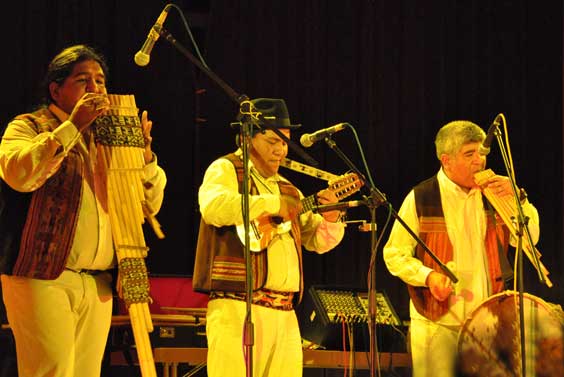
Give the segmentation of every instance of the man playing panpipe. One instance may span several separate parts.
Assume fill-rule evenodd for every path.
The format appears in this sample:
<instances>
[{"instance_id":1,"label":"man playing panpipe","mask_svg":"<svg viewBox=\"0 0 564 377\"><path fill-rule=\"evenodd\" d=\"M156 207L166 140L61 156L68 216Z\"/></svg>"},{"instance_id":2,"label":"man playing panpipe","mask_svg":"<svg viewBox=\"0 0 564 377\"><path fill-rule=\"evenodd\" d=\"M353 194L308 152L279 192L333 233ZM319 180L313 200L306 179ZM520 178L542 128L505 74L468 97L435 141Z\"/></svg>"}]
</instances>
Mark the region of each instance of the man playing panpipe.
<instances>
[{"instance_id":1,"label":"man playing panpipe","mask_svg":"<svg viewBox=\"0 0 564 377\"><path fill-rule=\"evenodd\" d=\"M7 126L0 145L0 266L3 296L9 322L15 337L19 376L99 377L112 315L112 275L108 272L117 266L108 209L105 169L100 162L92 132L92 124L109 106L106 85L108 70L104 58L92 48L84 45L74 45L63 50L50 61L46 75L44 104L32 113L17 116ZM161 207L166 179L151 149L151 124L144 110L141 120L145 140L143 185L145 200L155 212Z\"/></svg>"},{"instance_id":2,"label":"man playing panpipe","mask_svg":"<svg viewBox=\"0 0 564 377\"><path fill-rule=\"evenodd\" d=\"M418 377L428 376L439 377L456 375L455 369L458 333L468 315L488 297L503 290L508 268L506 256L509 244L516 244L507 227L499 216L485 200L481 190L487 187L499 197L512 199L512 188L508 178L494 175L478 186L473 176L485 168L486 158L478 152L486 134L479 126L469 121L463 120L448 123L439 130L435 138L436 154L441 166L437 174L414 187L406 197L399 211L399 215L459 280L455 286L438 265L408 233L400 223L395 222L384 250L384 259L389 271L407 284L410 297L410 333L413 376ZM524 197L523 208L525 215L529 217L529 227L534 244L539 238L539 218L536 208Z\"/></svg>"}]
</instances>

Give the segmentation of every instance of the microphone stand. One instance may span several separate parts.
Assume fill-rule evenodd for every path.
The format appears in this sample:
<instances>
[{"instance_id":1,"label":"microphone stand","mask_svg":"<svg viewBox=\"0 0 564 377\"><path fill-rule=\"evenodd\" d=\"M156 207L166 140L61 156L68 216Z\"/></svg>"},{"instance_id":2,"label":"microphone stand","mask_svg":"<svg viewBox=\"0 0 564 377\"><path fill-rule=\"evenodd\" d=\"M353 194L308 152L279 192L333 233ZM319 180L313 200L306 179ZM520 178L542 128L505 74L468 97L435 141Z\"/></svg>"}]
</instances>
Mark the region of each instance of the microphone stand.
<instances>
[{"instance_id":1,"label":"microphone stand","mask_svg":"<svg viewBox=\"0 0 564 377\"><path fill-rule=\"evenodd\" d=\"M230 98L240 106L245 101L249 100L248 96L244 94L239 94L236 92L212 71L206 67L190 52L178 42L170 32L163 27L155 28L158 33L161 36L175 47L180 52L202 71L219 86L223 89ZM282 132L275 128L272 128L266 125L261 125L260 127L267 128L274 132L283 140L288 144L288 146L309 164L316 167L320 164L294 142L286 137ZM255 126L259 127L260 126L255 123Z\"/></svg>"},{"instance_id":2,"label":"microphone stand","mask_svg":"<svg viewBox=\"0 0 564 377\"><path fill-rule=\"evenodd\" d=\"M528 244L532 246L531 254L533 255L534 267L536 268L540 282L546 285L546 280L539 263L538 256L534 247L528 226L529 218L524 215L523 209L521 204L520 197L511 167L510 159L499 130L498 125L496 125L494 131L501 153L505 169L511 185L517 212L517 229L516 233L518 238L516 250L517 264L518 271L517 271L519 302L520 343L521 361L521 376L527 375L526 370L525 328L524 305L524 288L523 265L523 236L527 236Z\"/></svg>"},{"instance_id":3,"label":"microphone stand","mask_svg":"<svg viewBox=\"0 0 564 377\"><path fill-rule=\"evenodd\" d=\"M224 90L229 97L240 106L240 114L243 114L240 124L241 136L241 146L243 158L242 213L244 228L244 256L246 272L245 280L246 288L246 312L243 330L243 344L246 369L246 377L253 377L253 355L252 348L254 344L254 325L252 321L252 300L253 286L251 270L252 266L250 252L250 238L249 233L250 229L249 206L250 187L249 184L249 142L252 124L253 124L252 118L248 115L250 112L243 109L244 104L248 103L249 97L244 94L240 94L236 92L212 71L206 67L187 50L180 44L176 40L166 29L161 27L156 31L175 47L195 65Z\"/></svg>"},{"instance_id":4,"label":"microphone stand","mask_svg":"<svg viewBox=\"0 0 564 377\"><path fill-rule=\"evenodd\" d=\"M315 166L319 166L319 163L276 128L272 128L259 121L262 117L262 113L252 117L251 104L247 95L237 93L211 70L205 66L175 39L165 28L155 25L154 29L161 36L170 43L220 87L233 101L239 105L242 120L240 123L241 127L241 147L243 154L243 164L244 168L243 177L242 211L244 226L244 252L246 271L246 313L243 334L244 355L246 364L246 377L253 377L253 357L252 348L254 344L254 327L251 313L253 288L252 277L252 267L250 249L250 235L249 201L250 191L249 183L250 181L248 160L249 162L249 144L251 129L253 125L259 128L267 128L272 130L306 161ZM243 108L246 106L250 107L247 109Z\"/></svg>"},{"instance_id":5,"label":"microphone stand","mask_svg":"<svg viewBox=\"0 0 564 377\"><path fill-rule=\"evenodd\" d=\"M348 167L360 177L369 188L370 195L365 202L370 211L371 217L371 254L369 272L369 290L368 294L369 318L370 354L370 376L374 377L376 372L376 364L379 370L379 361L377 349L376 332L376 274L375 266L376 256L376 241L375 212L377 207L383 204L387 205L388 209L393 216L417 242L434 261L439 265L442 270L451 280L454 283L458 282L457 278L443 262L438 258L409 226L397 213L389 202L384 194L380 190L365 179L364 176L354 164L342 151L328 135L324 140L329 147L345 162Z\"/></svg>"}]
</instances>

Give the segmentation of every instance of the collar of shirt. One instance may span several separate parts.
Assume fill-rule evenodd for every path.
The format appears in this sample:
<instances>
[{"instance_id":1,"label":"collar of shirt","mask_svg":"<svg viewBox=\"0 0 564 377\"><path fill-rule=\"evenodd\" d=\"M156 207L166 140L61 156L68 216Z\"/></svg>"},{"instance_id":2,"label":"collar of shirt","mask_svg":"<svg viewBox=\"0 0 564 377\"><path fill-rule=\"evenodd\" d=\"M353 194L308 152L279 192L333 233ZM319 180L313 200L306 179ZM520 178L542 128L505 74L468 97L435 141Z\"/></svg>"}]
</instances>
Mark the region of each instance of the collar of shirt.
<instances>
[{"instance_id":1,"label":"collar of shirt","mask_svg":"<svg viewBox=\"0 0 564 377\"><path fill-rule=\"evenodd\" d=\"M474 187L469 191L467 192L457 184L450 179L444 172L442 167L437 174L437 178L441 187L448 193L452 195L456 195L458 197L465 198L473 196L480 192L479 188Z\"/></svg>"}]
</instances>

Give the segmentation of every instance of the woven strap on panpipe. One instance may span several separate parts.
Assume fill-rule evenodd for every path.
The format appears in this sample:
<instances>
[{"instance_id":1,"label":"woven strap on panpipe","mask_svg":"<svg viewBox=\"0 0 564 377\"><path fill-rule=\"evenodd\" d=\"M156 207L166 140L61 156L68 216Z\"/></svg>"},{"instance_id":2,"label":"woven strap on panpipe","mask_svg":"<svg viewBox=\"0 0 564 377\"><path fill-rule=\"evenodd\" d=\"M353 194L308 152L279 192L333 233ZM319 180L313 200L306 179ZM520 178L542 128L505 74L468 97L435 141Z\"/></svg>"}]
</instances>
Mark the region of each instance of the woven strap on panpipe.
<instances>
[{"instance_id":1,"label":"woven strap on panpipe","mask_svg":"<svg viewBox=\"0 0 564 377\"><path fill-rule=\"evenodd\" d=\"M142 127L138 116L138 112L133 95L110 95L108 97L110 101L110 109L106 114L98 117L95 123L95 140L98 146L103 146L114 152L102 154L109 157L105 162L112 165L106 165L109 170L118 173L129 173L129 177L137 176L139 182L134 182L135 190L133 197L140 201L141 205L137 215L145 218L159 239L164 238L160 225L153 215L153 212L144 198L142 187L142 183L144 160L143 156L145 143ZM128 194L124 191L121 196Z\"/></svg>"},{"instance_id":2,"label":"woven strap on panpipe","mask_svg":"<svg viewBox=\"0 0 564 377\"><path fill-rule=\"evenodd\" d=\"M497 196L490 188L486 187L481 190L502 219L513 237L517 237L518 231L518 225L516 221L517 215L517 210L513 195L509 195L502 197ZM536 263L532 253L536 253L536 255L542 275L545 277L547 286L552 287L552 283L548 277L549 272L540 260L541 254L535 246L530 244L528 237L523 237L523 251L536 268ZM491 169L487 169L475 174L474 177L477 184L481 186L485 184L489 178L493 177L495 174Z\"/></svg>"},{"instance_id":3,"label":"woven strap on panpipe","mask_svg":"<svg viewBox=\"0 0 564 377\"><path fill-rule=\"evenodd\" d=\"M154 331L149 308L149 281L144 259L147 255L148 249L146 245L142 226L145 215L143 208L144 202L143 179L144 155L144 140L142 127L133 95L108 95L110 108L104 115L97 118L94 127L99 162L100 157L106 170L107 182L108 209L112 230L112 234L118 262L118 293L125 302L128 309L135 341L142 377L156 377L156 371L148 332Z\"/></svg>"}]
</instances>

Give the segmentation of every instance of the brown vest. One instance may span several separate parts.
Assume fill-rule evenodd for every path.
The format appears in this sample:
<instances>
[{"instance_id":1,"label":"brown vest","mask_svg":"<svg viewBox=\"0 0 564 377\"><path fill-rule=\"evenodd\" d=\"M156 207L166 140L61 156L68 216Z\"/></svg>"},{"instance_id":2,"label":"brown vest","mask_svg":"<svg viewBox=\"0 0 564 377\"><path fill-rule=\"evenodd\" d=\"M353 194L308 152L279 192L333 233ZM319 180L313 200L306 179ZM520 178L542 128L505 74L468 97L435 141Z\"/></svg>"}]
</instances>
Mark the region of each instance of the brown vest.
<instances>
[{"instance_id":1,"label":"brown vest","mask_svg":"<svg viewBox=\"0 0 564 377\"><path fill-rule=\"evenodd\" d=\"M201 218L198 238L192 284L195 291L208 293L212 291L245 292L246 278L246 268L244 250L244 246L239 237L235 226L215 227L206 223ZM251 261L253 290L261 289L266 282L268 272L267 257L267 249L257 252L251 252ZM293 220L291 234L295 242L300 264L300 299L303 289L302 264L302 255L299 222ZM242 192L243 172L243 163L241 158L232 153L223 157L231 161L236 169L240 193ZM297 189L289 183L282 181L279 183L280 193L299 197ZM251 182L250 194L258 194L256 187Z\"/></svg>"},{"instance_id":2,"label":"brown vest","mask_svg":"<svg viewBox=\"0 0 564 377\"><path fill-rule=\"evenodd\" d=\"M31 194L31 199L20 239L18 252L11 273L14 275L47 280L57 278L64 269L72 244L77 221L77 213L81 197L83 161L80 155L75 150L71 149L56 173L52 176L38 189ZM20 115L16 119L23 120L38 133L53 131L61 122L46 108L42 108L31 114Z\"/></svg>"},{"instance_id":3,"label":"brown vest","mask_svg":"<svg viewBox=\"0 0 564 377\"><path fill-rule=\"evenodd\" d=\"M422 240L437 257L445 264L453 260L453 246L448 236L441 201L439 186L436 176L435 176L417 185L414 189L417 212L419 220L419 235ZM509 231L499 216L493 210L487 209L487 225L485 242L488 266L488 273L492 294L502 292L504 285L500 264L499 245L503 248L504 258L508 248ZM432 296L428 287L417 287L408 285L408 289L410 297L415 307L420 314L431 320L437 320L447 312L450 305L449 300L439 301ZM438 272L442 272L439 265L429 256L421 246L417 245L415 256L421 260L425 266L429 267Z\"/></svg>"}]
</instances>

